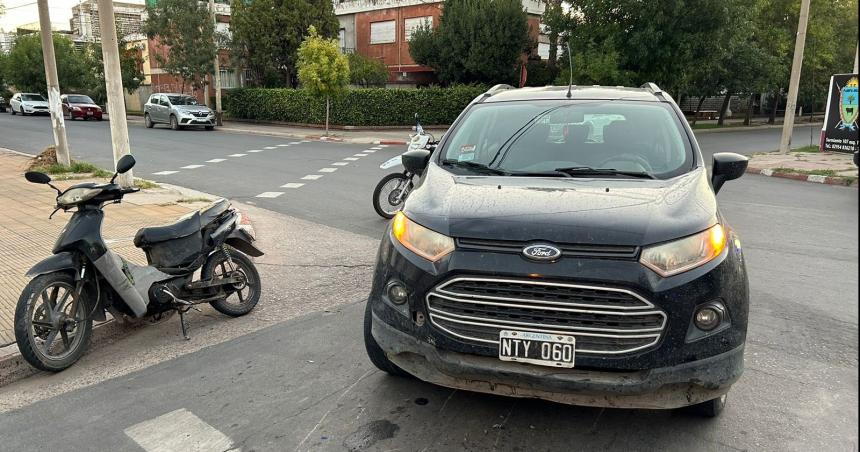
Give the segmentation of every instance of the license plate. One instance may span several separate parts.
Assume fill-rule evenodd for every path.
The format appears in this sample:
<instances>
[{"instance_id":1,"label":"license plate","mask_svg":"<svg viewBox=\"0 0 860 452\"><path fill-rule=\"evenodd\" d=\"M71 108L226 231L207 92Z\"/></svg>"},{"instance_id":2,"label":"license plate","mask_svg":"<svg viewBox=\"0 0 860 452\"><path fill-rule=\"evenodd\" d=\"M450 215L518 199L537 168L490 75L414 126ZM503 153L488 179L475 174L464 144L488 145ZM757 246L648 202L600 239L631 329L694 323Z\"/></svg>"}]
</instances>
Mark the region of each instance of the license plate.
<instances>
[{"instance_id":1,"label":"license plate","mask_svg":"<svg viewBox=\"0 0 860 452\"><path fill-rule=\"evenodd\" d=\"M88 116L92 116L93 114L93 112L92 111L88 111L87 114Z\"/></svg>"},{"instance_id":2,"label":"license plate","mask_svg":"<svg viewBox=\"0 0 860 452\"><path fill-rule=\"evenodd\" d=\"M499 360L521 362L552 367L570 368L574 367L575 344L575 336L522 331L502 330L500 334L499 347Z\"/></svg>"}]
</instances>

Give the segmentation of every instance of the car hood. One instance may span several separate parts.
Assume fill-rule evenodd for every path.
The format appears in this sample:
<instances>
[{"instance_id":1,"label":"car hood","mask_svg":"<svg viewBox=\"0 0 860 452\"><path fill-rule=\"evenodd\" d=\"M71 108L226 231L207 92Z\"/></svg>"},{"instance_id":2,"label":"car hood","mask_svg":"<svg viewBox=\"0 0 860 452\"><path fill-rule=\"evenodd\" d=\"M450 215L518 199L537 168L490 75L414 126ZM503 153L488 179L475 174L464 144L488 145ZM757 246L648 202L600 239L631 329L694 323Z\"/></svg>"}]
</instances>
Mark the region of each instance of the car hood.
<instances>
[{"instance_id":1,"label":"car hood","mask_svg":"<svg viewBox=\"0 0 860 452\"><path fill-rule=\"evenodd\" d=\"M102 108L97 105L89 103L70 103L71 106L83 108L95 108L99 109Z\"/></svg>"},{"instance_id":2,"label":"car hood","mask_svg":"<svg viewBox=\"0 0 860 452\"><path fill-rule=\"evenodd\" d=\"M208 107L202 106L187 106L183 105L181 106L173 106L176 110L190 113L193 112L207 112L207 113L211 111Z\"/></svg>"},{"instance_id":3,"label":"car hood","mask_svg":"<svg viewBox=\"0 0 860 452\"><path fill-rule=\"evenodd\" d=\"M31 101L21 100L20 102L21 104L25 104L33 106L43 106L48 107L49 103L46 101Z\"/></svg>"},{"instance_id":4,"label":"car hood","mask_svg":"<svg viewBox=\"0 0 860 452\"><path fill-rule=\"evenodd\" d=\"M421 184L409 196L404 208L406 215L418 223L452 237L520 241L540 240L563 243L641 246L673 239L703 230L717 222L717 204L704 167L668 180L507 177L501 176L457 176L431 162Z\"/></svg>"}]
</instances>

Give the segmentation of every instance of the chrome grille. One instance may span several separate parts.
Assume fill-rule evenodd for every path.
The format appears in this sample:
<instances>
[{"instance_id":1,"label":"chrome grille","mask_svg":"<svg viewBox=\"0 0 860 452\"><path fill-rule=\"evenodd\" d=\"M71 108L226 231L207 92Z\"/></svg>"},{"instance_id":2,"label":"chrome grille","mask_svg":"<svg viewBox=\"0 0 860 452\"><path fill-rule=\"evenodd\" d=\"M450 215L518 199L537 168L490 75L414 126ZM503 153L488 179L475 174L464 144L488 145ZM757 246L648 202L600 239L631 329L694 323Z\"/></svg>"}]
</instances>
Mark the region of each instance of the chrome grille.
<instances>
[{"instance_id":1,"label":"chrome grille","mask_svg":"<svg viewBox=\"0 0 860 452\"><path fill-rule=\"evenodd\" d=\"M608 245L580 244L558 243L535 241L510 241L464 238L456 238L457 247L464 250L492 252L514 254L520 254L525 247L534 243L549 243L558 247L562 252L562 257L576 257L635 260L639 251L638 246Z\"/></svg>"},{"instance_id":2,"label":"chrome grille","mask_svg":"<svg viewBox=\"0 0 860 452\"><path fill-rule=\"evenodd\" d=\"M645 299L631 291L624 289L531 280L498 279L474 277L459 277L444 282L431 291L426 298L428 311L432 324L448 334L475 344L497 344L500 331L504 329L566 334L576 336L576 353L615 355L646 349L658 343L666 322L666 314Z\"/></svg>"}]
</instances>

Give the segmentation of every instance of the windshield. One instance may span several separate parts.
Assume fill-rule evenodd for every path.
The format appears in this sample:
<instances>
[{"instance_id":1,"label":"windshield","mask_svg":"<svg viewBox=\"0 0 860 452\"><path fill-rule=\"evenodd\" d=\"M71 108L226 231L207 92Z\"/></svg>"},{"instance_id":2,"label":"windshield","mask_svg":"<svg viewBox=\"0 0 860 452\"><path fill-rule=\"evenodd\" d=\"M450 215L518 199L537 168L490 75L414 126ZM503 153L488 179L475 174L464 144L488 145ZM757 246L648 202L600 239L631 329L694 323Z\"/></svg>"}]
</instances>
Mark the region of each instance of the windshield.
<instances>
[{"instance_id":1,"label":"windshield","mask_svg":"<svg viewBox=\"0 0 860 452\"><path fill-rule=\"evenodd\" d=\"M659 178L668 178L684 173L692 167L692 148L674 111L666 103L611 100L592 100L566 101L525 101L492 103L475 105L458 124L442 153L443 162L471 162L470 165L452 165L460 172L475 172L475 163L510 173L551 173L557 170L578 167L647 173Z\"/></svg>"},{"instance_id":2,"label":"windshield","mask_svg":"<svg viewBox=\"0 0 860 452\"><path fill-rule=\"evenodd\" d=\"M22 94L21 96L21 100L24 101L45 101L44 97L38 94Z\"/></svg>"},{"instance_id":3,"label":"windshield","mask_svg":"<svg viewBox=\"0 0 860 452\"><path fill-rule=\"evenodd\" d=\"M93 100L89 97L84 95L71 95L67 97L69 103L86 104L94 104Z\"/></svg>"},{"instance_id":4,"label":"windshield","mask_svg":"<svg viewBox=\"0 0 860 452\"><path fill-rule=\"evenodd\" d=\"M195 98L188 96L168 96L169 100L172 105L198 105L197 101Z\"/></svg>"}]
</instances>

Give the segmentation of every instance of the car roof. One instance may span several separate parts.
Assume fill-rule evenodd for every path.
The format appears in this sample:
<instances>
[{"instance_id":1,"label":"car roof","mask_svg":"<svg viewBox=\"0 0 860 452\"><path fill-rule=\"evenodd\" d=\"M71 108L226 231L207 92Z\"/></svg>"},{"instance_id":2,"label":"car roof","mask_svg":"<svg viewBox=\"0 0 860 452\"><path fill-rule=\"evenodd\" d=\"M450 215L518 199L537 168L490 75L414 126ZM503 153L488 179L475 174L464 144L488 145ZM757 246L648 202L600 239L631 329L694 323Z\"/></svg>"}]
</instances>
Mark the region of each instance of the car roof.
<instances>
[{"instance_id":1,"label":"car roof","mask_svg":"<svg viewBox=\"0 0 860 452\"><path fill-rule=\"evenodd\" d=\"M195 97L189 94L173 93L154 93L151 95L161 95L174 96L178 96Z\"/></svg>"},{"instance_id":2,"label":"car roof","mask_svg":"<svg viewBox=\"0 0 860 452\"><path fill-rule=\"evenodd\" d=\"M635 88L618 86L614 87L594 85L590 86L571 85L570 90L570 99L634 100L659 102L663 100L651 88ZM569 86L546 86L542 87L515 88L490 90L492 94L480 102L484 103L529 100L566 100Z\"/></svg>"}]
</instances>

